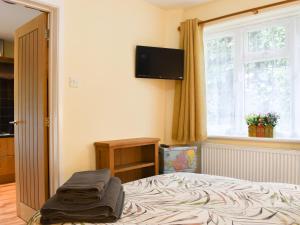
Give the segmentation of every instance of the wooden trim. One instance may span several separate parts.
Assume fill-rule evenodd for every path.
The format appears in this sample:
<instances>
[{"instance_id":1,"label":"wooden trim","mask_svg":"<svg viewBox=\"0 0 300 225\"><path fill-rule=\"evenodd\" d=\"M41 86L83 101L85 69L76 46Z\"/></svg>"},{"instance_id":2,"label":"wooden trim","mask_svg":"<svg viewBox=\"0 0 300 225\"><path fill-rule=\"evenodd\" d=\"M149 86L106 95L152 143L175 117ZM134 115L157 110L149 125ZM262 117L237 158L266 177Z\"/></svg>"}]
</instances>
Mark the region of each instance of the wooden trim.
<instances>
[{"instance_id":1,"label":"wooden trim","mask_svg":"<svg viewBox=\"0 0 300 225\"><path fill-rule=\"evenodd\" d=\"M259 10L261 10L278 6L295 2L299 2L300 0L287 0L283 1L270 4L257 7L252 8L229 14L214 18L202 21L201 21L197 24L200 25L216 21L232 17L239 15L245 14L248 13L258 14L259 12ZM180 27L178 27L178 31L180 31Z\"/></svg>"}]
</instances>

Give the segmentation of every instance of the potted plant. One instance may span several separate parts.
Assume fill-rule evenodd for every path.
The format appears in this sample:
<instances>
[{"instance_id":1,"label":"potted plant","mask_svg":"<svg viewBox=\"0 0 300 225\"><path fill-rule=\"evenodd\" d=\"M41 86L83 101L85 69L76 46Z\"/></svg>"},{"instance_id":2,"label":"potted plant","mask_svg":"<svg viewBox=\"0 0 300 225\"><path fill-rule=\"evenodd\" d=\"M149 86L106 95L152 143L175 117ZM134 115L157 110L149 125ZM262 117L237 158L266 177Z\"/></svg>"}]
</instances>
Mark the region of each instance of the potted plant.
<instances>
[{"instance_id":1,"label":"potted plant","mask_svg":"<svg viewBox=\"0 0 300 225\"><path fill-rule=\"evenodd\" d=\"M274 129L278 122L279 117L280 118L278 114L274 113L268 113L263 115L259 114L251 114L247 116L246 115L246 120L248 127L248 136L251 137L265 137L272 138L274 135Z\"/></svg>"},{"instance_id":2,"label":"potted plant","mask_svg":"<svg viewBox=\"0 0 300 225\"><path fill-rule=\"evenodd\" d=\"M278 114L274 113L267 113L265 116L265 137L273 138L274 134L274 129L276 126L280 117Z\"/></svg>"},{"instance_id":3,"label":"potted plant","mask_svg":"<svg viewBox=\"0 0 300 225\"><path fill-rule=\"evenodd\" d=\"M265 126L264 121L265 123L265 117L263 115L259 115L258 117L258 121L259 121L257 126L256 129L256 137L265 137Z\"/></svg>"},{"instance_id":4,"label":"potted plant","mask_svg":"<svg viewBox=\"0 0 300 225\"><path fill-rule=\"evenodd\" d=\"M256 129L258 125L258 115L254 114L249 114L251 115L246 116L246 120L248 127L248 136L251 137L256 137Z\"/></svg>"}]
</instances>

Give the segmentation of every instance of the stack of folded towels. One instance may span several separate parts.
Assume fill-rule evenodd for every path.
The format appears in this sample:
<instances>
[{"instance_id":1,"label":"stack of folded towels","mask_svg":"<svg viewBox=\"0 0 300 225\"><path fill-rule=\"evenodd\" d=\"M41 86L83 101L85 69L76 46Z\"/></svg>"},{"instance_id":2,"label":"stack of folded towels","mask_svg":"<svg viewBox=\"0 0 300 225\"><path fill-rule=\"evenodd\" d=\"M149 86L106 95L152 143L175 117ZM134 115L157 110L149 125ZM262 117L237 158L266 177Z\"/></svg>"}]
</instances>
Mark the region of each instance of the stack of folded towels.
<instances>
[{"instance_id":1,"label":"stack of folded towels","mask_svg":"<svg viewBox=\"0 0 300 225\"><path fill-rule=\"evenodd\" d=\"M124 192L119 178L114 177L110 177L110 172L107 168L102 170L79 172L75 173L68 181L57 190L56 194L45 203L41 210L41 224L49 224L74 222L101 223L105 223L114 222L120 218L124 204Z\"/></svg>"}]
</instances>

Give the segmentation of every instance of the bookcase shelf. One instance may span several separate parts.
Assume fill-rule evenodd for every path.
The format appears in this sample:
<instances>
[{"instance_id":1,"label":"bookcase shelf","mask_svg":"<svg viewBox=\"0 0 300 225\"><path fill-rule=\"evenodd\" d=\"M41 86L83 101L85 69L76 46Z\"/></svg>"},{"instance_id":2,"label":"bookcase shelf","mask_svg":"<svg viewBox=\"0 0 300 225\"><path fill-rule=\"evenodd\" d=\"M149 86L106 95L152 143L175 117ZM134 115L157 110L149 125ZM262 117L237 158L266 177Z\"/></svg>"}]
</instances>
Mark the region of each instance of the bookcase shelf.
<instances>
[{"instance_id":1,"label":"bookcase shelf","mask_svg":"<svg viewBox=\"0 0 300 225\"><path fill-rule=\"evenodd\" d=\"M96 160L96 168L99 169L106 168L110 168L112 176L116 176L120 178L123 182L127 182L158 174L159 167L158 156L158 148L159 138L136 138L132 139L129 139L95 142Z\"/></svg>"},{"instance_id":2,"label":"bookcase shelf","mask_svg":"<svg viewBox=\"0 0 300 225\"><path fill-rule=\"evenodd\" d=\"M151 167L156 165L155 164L154 162L139 162L135 163L131 163L123 165L116 166L115 169L115 173L118 173L132 170L139 169L147 167Z\"/></svg>"}]
</instances>

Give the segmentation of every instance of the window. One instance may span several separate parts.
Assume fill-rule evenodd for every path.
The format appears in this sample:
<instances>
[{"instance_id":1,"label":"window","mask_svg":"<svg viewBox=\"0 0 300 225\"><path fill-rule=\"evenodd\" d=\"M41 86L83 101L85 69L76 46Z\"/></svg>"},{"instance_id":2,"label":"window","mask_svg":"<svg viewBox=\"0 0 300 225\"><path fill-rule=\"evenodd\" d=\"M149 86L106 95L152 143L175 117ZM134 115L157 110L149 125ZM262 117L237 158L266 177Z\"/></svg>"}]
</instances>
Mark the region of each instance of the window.
<instances>
[{"instance_id":1,"label":"window","mask_svg":"<svg viewBox=\"0 0 300 225\"><path fill-rule=\"evenodd\" d=\"M299 70L297 61L300 61L299 52L299 30L300 18L295 16L291 18L262 23L256 21L256 24L233 28L220 32L205 32L206 89L207 91L206 99L207 103L207 121L208 135L223 136L247 136L247 126L245 120L246 115L253 113L261 114L271 112L275 112L280 115L280 119L276 129L276 136L280 138L300 138L300 125L297 116L300 117L300 94L298 90L300 86L298 75Z\"/></svg>"}]
</instances>

